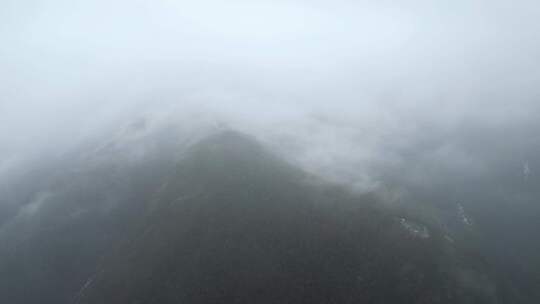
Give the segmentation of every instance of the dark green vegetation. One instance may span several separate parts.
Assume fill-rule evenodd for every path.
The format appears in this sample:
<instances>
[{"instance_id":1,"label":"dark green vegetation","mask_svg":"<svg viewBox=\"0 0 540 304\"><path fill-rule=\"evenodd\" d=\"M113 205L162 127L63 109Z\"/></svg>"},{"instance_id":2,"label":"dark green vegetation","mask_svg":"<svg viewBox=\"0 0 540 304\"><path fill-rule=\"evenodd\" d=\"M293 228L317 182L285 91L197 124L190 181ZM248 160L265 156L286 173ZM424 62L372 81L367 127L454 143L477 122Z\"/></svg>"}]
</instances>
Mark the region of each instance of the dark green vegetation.
<instances>
[{"instance_id":1,"label":"dark green vegetation","mask_svg":"<svg viewBox=\"0 0 540 304\"><path fill-rule=\"evenodd\" d=\"M421 237L404 228L400 212L383 209L374 195L354 195L339 186L326 184L273 156L251 138L234 132L222 132L185 149L180 159L165 153L136 164L108 162L50 176L49 192L41 194L10 221L5 222L0 233L0 303L296 303L501 303L504 289L490 267L472 246L449 240L441 229L407 215L410 226L429 228L429 237Z\"/></svg>"}]
</instances>

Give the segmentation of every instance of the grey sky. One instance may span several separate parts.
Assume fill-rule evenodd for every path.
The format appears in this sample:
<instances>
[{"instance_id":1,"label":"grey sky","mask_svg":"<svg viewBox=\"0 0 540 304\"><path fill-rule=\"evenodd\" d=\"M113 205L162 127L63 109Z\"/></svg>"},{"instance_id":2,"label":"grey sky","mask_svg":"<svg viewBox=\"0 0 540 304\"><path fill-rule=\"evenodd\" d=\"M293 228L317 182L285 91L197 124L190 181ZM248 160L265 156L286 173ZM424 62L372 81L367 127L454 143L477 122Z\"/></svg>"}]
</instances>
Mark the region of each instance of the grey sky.
<instances>
[{"instance_id":1,"label":"grey sky","mask_svg":"<svg viewBox=\"0 0 540 304\"><path fill-rule=\"evenodd\" d=\"M147 112L172 111L179 120L188 112L204 111L240 129L257 134L312 168L339 179L350 179L365 186L374 183L365 165L382 163L399 166L412 153L421 163L445 161L447 167L481 171L484 153L466 148L471 132L478 138L493 138L490 145L499 145L505 130L511 129L516 146L536 147L535 130L539 128L540 87L540 4L536 1L247 1L141 1L43 1L4 0L0 4L0 154L0 175L22 155L67 149L89 134Z\"/></svg>"}]
</instances>

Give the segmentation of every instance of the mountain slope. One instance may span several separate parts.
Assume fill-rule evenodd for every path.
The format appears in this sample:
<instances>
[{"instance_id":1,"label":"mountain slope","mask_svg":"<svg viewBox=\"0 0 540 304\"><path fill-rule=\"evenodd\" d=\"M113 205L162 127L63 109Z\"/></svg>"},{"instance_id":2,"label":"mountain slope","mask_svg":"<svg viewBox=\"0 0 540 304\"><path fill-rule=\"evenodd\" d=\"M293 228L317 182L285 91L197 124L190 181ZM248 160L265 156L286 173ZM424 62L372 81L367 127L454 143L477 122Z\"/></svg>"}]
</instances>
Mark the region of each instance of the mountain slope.
<instances>
[{"instance_id":1,"label":"mountain slope","mask_svg":"<svg viewBox=\"0 0 540 304\"><path fill-rule=\"evenodd\" d=\"M225 132L207 139L192 147L154 197L145 220L124 246L104 263L76 300L80 303L357 303L475 303L490 302L493 295L486 291L492 284L486 279L486 287L470 289L462 285L452 269L457 266L456 256L451 256L442 240L437 236L422 238L410 234L393 215L376 208L374 198L353 196L335 186L309 184L308 176L268 153L250 138L233 132ZM468 269L471 279L477 276L477 270Z\"/></svg>"}]
</instances>

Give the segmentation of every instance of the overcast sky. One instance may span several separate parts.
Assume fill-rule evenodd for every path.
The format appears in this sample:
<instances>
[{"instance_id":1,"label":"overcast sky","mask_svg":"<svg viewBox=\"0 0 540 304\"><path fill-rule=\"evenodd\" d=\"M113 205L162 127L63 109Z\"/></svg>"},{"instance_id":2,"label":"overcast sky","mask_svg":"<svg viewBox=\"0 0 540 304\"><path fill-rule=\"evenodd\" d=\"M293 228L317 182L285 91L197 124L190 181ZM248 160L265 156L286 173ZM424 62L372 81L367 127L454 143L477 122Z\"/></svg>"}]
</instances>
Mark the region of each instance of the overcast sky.
<instances>
[{"instance_id":1,"label":"overcast sky","mask_svg":"<svg viewBox=\"0 0 540 304\"><path fill-rule=\"evenodd\" d=\"M377 181L367 173L366 164L399 165L412 159L422 163L446 162L447 167L479 172L485 169L482 164L498 158L485 153L488 148L514 155L519 166L539 147L540 71L540 2L531 0L505 1L389 1L266 1L212 0L184 1L162 0L145 1L1 0L0 8L0 173L5 172L26 154L39 155L45 151L67 149L92 132L148 112L170 111L176 113L206 112L235 127L269 140L305 164L339 179L348 179L367 187ZM508 137L518 152L503 146Z\"/></svg>"}]
</instances>

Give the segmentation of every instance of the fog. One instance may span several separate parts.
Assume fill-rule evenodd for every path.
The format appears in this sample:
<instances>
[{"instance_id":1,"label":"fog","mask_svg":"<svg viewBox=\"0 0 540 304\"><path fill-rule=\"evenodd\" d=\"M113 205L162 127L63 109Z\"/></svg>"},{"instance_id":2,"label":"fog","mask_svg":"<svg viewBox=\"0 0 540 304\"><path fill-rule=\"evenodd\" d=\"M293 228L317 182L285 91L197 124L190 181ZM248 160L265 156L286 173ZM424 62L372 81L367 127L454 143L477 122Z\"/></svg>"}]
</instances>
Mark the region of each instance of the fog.
<instances>
[{"instance_id":1,"label":"fog","mask_svg":"<svg viewBox=\"0 0 540 304\"><path fill-rule=\"evenodd\" d=\"M408 155L421 163L437 162L440 166L479 173L487 165L508 153L519 163L527 162L528 149L537 148L540 140L537 135L539 116L540 41L537 19L540 8L534 1L521 1L511 6L502 1L456 1L451 4L383 1L379 3L343 1L289 2L200 1L192 4L170 1L106 2L79 3L71 1L3 1L1 12L1 121L2 173L12 166L16 159L48 152L61 153L86 137L107 127L125 124L134 117L169 112L169 119L183 119L196 111L237 128L278 142L278 146L307 164L329 172L336 178L354 179L366 186L378 181L366 175L366 167L378 163L399 166Z\"/></svg>"},{"instance_id":2,"label":"fog","mask_svg":"<svg viewBox=\"0 0 540 304\"><path fill-rule=\"evenodd\" d=\"M186 1L158 0L113 1L3 0L0 4L0 205L14 202L4 193L34 167L53 164L80 150L94 151L108 142L122 137L125 127L140 121L148 129L143 141L169 130L179 137L217 129L233 129L252 135L289 161L326 180L343 184L358 193L376 192L388 205L414 209L441 227L452 226L447 215L458 210L483 236L482 251L496 253L492 259L505 262L496 267L514 267L516 277L526 277L519 271L540 269L540 246L529 243L530 232L540 230L539 182L540 154L540 2L531 0L505 1L420 1L279 0L271 1L214 0ZM19 214L35 215L50 196L47 190L22 203ZM145 150L134 147L120 157L137 159Z\"/></svg>"},{"instance_id":3,"label":"fog","mask_svg":"<svg viewBox=\"0 0 540 304\"><path fill-rule=\"evenodd\" d=\"M408 179L419 182L429 181L443 169L457 175L481 175L499 162L511 162L518 173L527 162L529 175L534 175L536 162L528 159L536 154L540 141L537 134L539 117L540 43L538 25L540 6L534 1L519 1L511 5L504 1L455 1L451 3L415 1L226 1L205 1L194 3L170 1L3 1L0 10L0 83L1 88L0 117L3 126L0 130L0 175L5 177L13 168L24 165L27 158L43 157L44 153L61 154L93 135L106 133L138 117L168 112L167 119L182 120L194 113L203 113L207 121L217 121L267 140L285 154L317 172L364 189L380 186L381 167L407 170Z\"/></svg>"}]
</instances>

